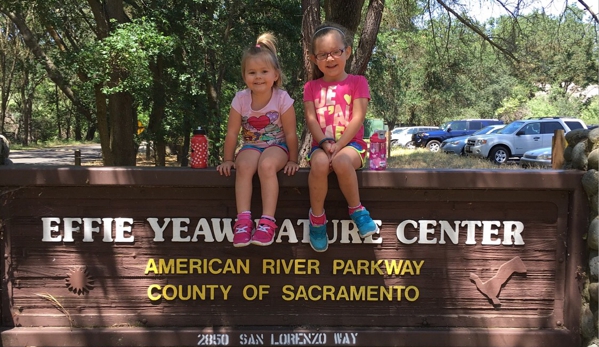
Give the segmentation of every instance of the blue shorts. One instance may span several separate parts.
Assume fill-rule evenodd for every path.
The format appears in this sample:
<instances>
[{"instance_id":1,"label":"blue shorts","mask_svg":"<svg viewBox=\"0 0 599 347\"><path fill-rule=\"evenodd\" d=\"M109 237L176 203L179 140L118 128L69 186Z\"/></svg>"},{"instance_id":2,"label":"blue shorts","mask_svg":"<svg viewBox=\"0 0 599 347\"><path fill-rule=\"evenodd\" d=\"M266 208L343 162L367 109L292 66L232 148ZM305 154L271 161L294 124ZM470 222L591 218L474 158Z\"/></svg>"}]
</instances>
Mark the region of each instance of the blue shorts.
<instances>
[{"instance_id":1,"label":"blue shorts","mask_svg":"<svg viewBox=\"0 0 599 347\"><path fill-rule=\"evenodd\" d=\"M350 147L356 150L356 151L359 155L361 159L361 166L358 168L361 169L365 167L366 159L365 161L366 155L366 149L361 144L356 141L354 141L347 144L346 147ZM310 151L310 152L307 157L308 162L310 163L311 156L313 152L317 150L322 148L318 146L313 146Z\"/></svg>"},{"instance_id":2,"label":"blue shorts","mask_svg":"<svg viewBox=\"0 0 599 347\"><path fill-rule=\"evenodd\" d=\"M267 147L259 147L251 144L243 145L239 151L238 151L237 155L243 151L246 150L253 150L257 151L261 153L264 152L265 149L273 147L277 147L282 149L287 155L289 158L289 153L288 146L284 143L280 143L282 144L274 144L270 145Z\"/></svg>"}]
</instances>

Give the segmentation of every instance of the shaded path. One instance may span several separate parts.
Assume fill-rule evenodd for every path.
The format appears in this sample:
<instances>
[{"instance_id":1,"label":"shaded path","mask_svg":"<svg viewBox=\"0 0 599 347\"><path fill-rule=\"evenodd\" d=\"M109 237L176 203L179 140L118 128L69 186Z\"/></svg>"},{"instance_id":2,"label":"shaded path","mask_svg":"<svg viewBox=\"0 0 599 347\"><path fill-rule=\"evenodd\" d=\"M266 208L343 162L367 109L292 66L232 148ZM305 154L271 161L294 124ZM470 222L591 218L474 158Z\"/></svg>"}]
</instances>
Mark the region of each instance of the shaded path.
<instances>
[{"instance_id":1,"label":"shaded path","mask_svg":"<svg viewBox=\"0 0 599 347\"><path fill-rule=\"evenodd\" d=\"M56 147L35 149L23 150L10 150L9 159L12 161L13 165L41 165L64 166L71 166L75 165L75 150L79 149L81 152L81 160L82 164L99 160L102 160L101 148L99 144L86 144L82 145L71 145Z\"/></svg>"}]
</instances>

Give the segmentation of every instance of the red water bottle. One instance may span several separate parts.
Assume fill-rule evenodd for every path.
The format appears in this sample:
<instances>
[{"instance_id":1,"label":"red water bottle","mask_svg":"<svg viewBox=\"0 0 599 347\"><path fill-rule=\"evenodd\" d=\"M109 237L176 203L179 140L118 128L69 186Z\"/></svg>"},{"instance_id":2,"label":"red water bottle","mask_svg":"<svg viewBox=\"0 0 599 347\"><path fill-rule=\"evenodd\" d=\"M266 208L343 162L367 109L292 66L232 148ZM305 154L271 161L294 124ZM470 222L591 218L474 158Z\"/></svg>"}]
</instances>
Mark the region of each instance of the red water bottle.
<instances>
[{"instance_id":1,"label":"red water bottle","mask_svg":"<svg viewBox=\"0 0 599 347\"><path fill-rule=\"evenodd\" d=\"M199 127L193 131L193 136L191 139L191 157L190 164L191 168L206 168L208 163L208 141L205 130Z\"/></svg>"},{"instance_id":2,"label":"red water bottle","mask_svg":"<svg viewBox=\"0 0 599 347\"><path fill-rule=\"evenodd\" d=\"M370 138L369 155L369 168L372 170L385 170L387 165L386 162L386 139L384 130L376 130Z\"/></svg>"}]
</instances>

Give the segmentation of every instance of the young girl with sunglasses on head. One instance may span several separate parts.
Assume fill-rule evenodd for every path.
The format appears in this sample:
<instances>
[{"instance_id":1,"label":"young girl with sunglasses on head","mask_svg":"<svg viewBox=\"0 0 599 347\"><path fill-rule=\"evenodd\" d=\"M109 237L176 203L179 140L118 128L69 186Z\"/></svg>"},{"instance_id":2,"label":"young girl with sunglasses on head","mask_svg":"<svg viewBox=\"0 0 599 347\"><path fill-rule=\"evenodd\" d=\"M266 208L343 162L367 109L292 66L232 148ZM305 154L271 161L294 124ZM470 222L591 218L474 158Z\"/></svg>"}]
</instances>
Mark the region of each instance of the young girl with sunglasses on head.
<instances>
[{"instance_id":1,"label":"young girl with sunglasses on head","mask_svg":"<svg viewBox=\"0 0 599 347\"><path fill-rule=\"evenodd\" d=\"M233 168L236 172L235 185L237 220L234 226L234 247L241 247L253 244L264 246L272 244L277 228L275 214L279 190L277 174L281 169L288 175L294 175L298 170L298 140L296 132L296 118L293 106L294 100L282 88L282 71L276 54L276 40L272 34L266 32L258 38L256 44L248 48L243 54L241 63L242 77L248 88L236 93L231 105L228 121L224 147L224 161L216 168L221 175L230 176ZM260 179L262 203L262 215L256 228L252 219L251 212L252 180L256 171ZM235 157L235 151L240 130L242 130L243 144Z\"/></svg>"},{"instance_id":2,"label":"young girl with sunglasses on head","mask_svg":"<svg viewBox=\"0 0 599 347\"><path fill-rule=\"evenodd\" d=\"M345 70L346 64L351 54L352 36L346 29L339 25L330 23L319 26L312 35L310 57L314 70L314 79L306 83L304 89L305 114L307 126L313 137L312 148L308 158L311 167L309 175L310 210L309 214L310 244L316 252L325 252L328 247L328 238L326 230L326 219L324 204L328 188L328 176L330 172L335 172L341 190L348 203L349 215L357 226L361 237L365 238L379 231L378 227L371 218L369 212L361 205L356 170L364 167L367 145L363 139L365 115L370 96L368 83L364 76L348 74Z\"/></svg>"}]
</instances>

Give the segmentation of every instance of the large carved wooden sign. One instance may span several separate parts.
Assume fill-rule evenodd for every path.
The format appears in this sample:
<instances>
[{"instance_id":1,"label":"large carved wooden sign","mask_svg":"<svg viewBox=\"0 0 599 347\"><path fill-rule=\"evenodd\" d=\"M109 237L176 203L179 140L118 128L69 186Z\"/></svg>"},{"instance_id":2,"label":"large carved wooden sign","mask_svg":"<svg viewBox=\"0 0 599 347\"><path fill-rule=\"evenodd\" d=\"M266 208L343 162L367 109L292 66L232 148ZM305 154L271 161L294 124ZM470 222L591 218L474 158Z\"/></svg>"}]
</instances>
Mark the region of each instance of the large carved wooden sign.
<instances>
[{"instance_id":1,"label":"large carved wooden sign","mask_svg":"<svg viewBox=\"0 0 599 347\"><path fill-rule=\"evenodd\" d=\"M308 244L308 195L305 170L291 178L281 177L281 193L276 216L279 229L273 246L236 248L232 244L235 209L233 179L222 178L213 170L123 169L42 169L30 172L16 168L0 170L4 248L3 326L12 328L3 333L4 346L24 342L18 333L27 327L68 327L71 336L97 334L104 337L125 334L123 345L149 339L148 330L153 332L150 345L383 345L414 346L497 346L530 345L563 346L578 342L576 306L580 304L574 270L578 261L574 231L585 223L584 198L579 188L580 175L573 172L428 172L416 171L360 172L362 199L381 229L378 235L361 240L334 179L326 203L330 244L327 252L315 253ZM254 216L260 216L259 189L255 189ZM39 328L37 344L44 345L44 328ZM110 328L100 332L89 327Z\"/></svg>"}]
</instances>

